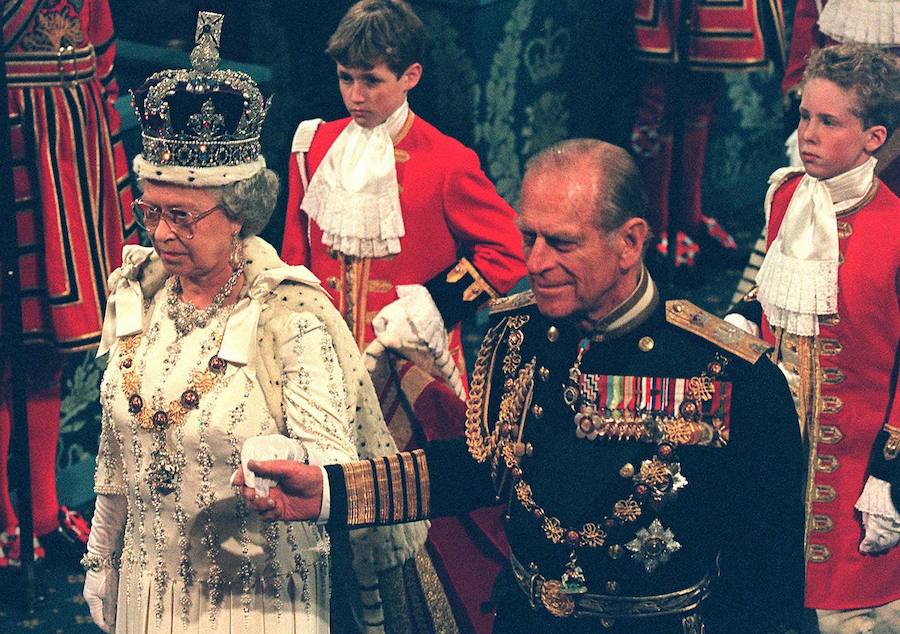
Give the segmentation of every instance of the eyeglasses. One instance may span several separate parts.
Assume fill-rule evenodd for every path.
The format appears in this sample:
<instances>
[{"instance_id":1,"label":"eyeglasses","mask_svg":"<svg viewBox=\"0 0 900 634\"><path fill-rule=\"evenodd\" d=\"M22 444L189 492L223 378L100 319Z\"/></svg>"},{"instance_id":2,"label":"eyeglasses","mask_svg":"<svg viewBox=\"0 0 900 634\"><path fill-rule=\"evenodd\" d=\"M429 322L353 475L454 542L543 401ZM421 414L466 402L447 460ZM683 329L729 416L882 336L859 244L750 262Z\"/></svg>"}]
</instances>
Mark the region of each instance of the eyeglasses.
<instances>
[{"instance_id":1,"label":"eyeglasses","mask_svg":"<svg viewBox=\"0 0 900 634\"><path fill-rule=\"evenodd\" d=\"M205 211L198 213L183 210L176 207L170 207L164 208L147 203L141 199L137 199L131 204L139 225L149 232L155 231L161 219L164 219L172 231L180 237L191 240L194 236L193 226L202 219L222 207L219 203Z\"/></svg>"}]
</instances>

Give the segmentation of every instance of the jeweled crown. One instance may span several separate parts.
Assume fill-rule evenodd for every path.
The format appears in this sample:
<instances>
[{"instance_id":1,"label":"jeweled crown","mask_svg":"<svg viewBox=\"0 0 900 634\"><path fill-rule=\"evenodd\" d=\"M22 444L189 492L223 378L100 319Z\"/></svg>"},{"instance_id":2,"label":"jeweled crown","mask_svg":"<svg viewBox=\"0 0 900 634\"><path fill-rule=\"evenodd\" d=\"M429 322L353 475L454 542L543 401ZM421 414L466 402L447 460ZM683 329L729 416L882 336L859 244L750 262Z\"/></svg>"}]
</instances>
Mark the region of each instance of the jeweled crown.
<instances>
[{"instance_id":1,"label":"jeweled crown","mask_svg":"<svg viewBox=\"0 0 900 634\"><path fill-rule=\"evenodd\" d=\"M260 161L260 133L271 99L264 98L252 78L244 72L219 69L219 48L223 15L210 12L199 12L195 38L196 44L191 54L192 69L177 69L160 71L148 78L140 88L132 91L133 105L141 127L143 160L159 170L175 167L200 169L211 168L218 170L230 166L249 166ZM162 177L162 170L154 174Z\"/></svg>"}]
</instances>

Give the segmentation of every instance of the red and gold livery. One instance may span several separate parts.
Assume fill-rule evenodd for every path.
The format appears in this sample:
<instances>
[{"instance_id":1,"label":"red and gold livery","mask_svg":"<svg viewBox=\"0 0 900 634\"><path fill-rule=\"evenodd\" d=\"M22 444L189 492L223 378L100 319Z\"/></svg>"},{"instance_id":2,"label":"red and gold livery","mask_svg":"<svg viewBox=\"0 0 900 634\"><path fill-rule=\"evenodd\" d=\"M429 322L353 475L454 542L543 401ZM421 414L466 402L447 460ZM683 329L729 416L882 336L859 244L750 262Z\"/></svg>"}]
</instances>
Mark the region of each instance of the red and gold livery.
<instances>
[{"instance_id":1,"label":"red and gold livery","mask_svg":"<svg viewBox=\"0 0 900 634\"><path fill-rule=\"evenodd\" d=\"M773 59L783 61L785 48L783 11L780 0L694 0L689 7L684 5L682 0L637 0L635 10L635 37L638 56L643 60L669 63L685 61L692 70L726 70L763 66ZM679 28L687 31L681 34Z\"/></svg>"},{"instance_id":2,"label":"red and gold livery","mask_svg":"<svg viewBox=\"0 0 900 634\"><path fill-rule=\"evenodd\" d=\"M900 308L897 301L897 281L900 277L900 253L896 238L900 233L900 200L878 179L858 205L837 215L839 245L838 312L819 319L819 335L803 338L773 331L765 322L763 332L767 340L780 346L776 351L788 374L797 378L792 387L809 447L807 492L806 551L806 607L833 610L855 609L882 605L900 598L900 549L894 548L876 557L859 554L858 547L863 532L855 504L870 473L870 452L884 450L884 441L876 446L885 425L897 425L900 403L896 396L896 360L900 343ZM776 236L801 175L790 175L773 196L768 231L770 243Z\"/></svg>"}]
</instances>

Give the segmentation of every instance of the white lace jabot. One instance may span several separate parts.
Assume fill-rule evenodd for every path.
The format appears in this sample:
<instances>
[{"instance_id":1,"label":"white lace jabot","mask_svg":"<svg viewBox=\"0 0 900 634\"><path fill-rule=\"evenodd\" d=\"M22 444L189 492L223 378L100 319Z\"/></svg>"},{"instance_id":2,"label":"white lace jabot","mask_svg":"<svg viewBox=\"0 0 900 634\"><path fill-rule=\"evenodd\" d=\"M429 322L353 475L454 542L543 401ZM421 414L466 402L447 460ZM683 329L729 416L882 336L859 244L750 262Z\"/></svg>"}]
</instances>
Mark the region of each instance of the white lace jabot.
<instances>
[{"instance_id":1,"label":"white lace jabot","mask_svg":"<svg viewBox=\"0 0 900 634\"><path fill-rule=\"evenodd\" d=\"M354 257L382 257L400 253L400 238L404 236L405 231L400 207L393 139L402 129L409 115L409 105L405 102L381 124L372 128L364 128L352 120L332 144L312 178L303 200L302 209L323 229L323 243L335 251Z\"/></svg>"},{"instance_id":2,"label":"white lace jabot","mask_svg":"<svg viewBox=\"0 0 900 634\"><path fill-rule=\"evenodd\" d=\"M837 313L837 276L839 255L836 213L850 208L864 197L873 183L876 158L870 157L865 163L845 173L826 180L820 180L807 175L803 176L789 204L777 235L767 251L757 277L759 300L771 325L781 327L793 334L811 336L818 334L818 316ZM779 186L782 172L778 171L772 176L773 187Z\"/></svg>"},{"instance_id":3,"label":"white lace jabot","mask_svg":"<svg viewBox=\"0 0 900 634\"><path fill-rule=\"evenodd\" d=\"M821 32L840 42L852 42L868 44L881 47L895 47L900 45L900 7L897 0L830 0L822 10L818 22Z\"/></svg>"}]
</instances>

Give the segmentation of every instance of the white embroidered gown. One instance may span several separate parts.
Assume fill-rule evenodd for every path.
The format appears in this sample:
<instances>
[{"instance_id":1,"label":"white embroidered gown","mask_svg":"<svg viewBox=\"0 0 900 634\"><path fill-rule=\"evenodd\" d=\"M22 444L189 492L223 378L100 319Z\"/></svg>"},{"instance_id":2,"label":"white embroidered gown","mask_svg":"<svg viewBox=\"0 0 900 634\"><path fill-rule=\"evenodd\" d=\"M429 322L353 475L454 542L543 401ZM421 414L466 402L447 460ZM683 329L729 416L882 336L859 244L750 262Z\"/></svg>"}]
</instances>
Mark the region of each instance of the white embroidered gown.
<instances>
[{"instance_id":1,"label":"white embroidered gown","mask_svg":"<svg viewBox=\"0 0 900 634\"><path fill-rule=\"evenodd\" d=\"M98 492L125 494L128 507L118 595L116 633L263 633L327 632L329 620L329 543L324 528L301 522L262 523L254 511L247 509L228 480L239 464L242 441L251 436L278 433L256 374L255 345L245 366L230 363L206 391L199 390L199 405L186 413L182 424L169 426L162 434L140 428L138 417L130 412L126 385L138 379L143 408L166 411L192 384L192 372L206 368L210 358L220 349L228 311L179 338L167 311L168 283L145 308L144 327L133 355L127 353L128 338L119 339L111 352L101 388L103 423L98 460ZM309 313L287 313L273 325L283 372L280 378L288 435L299 439L322 462L343 462L356 459L354 429L345 406L345 389L332 340L317 317ZM164 452L177 467L168 493L150 485L162 441Z\"/></svg>"}]
</instances>

